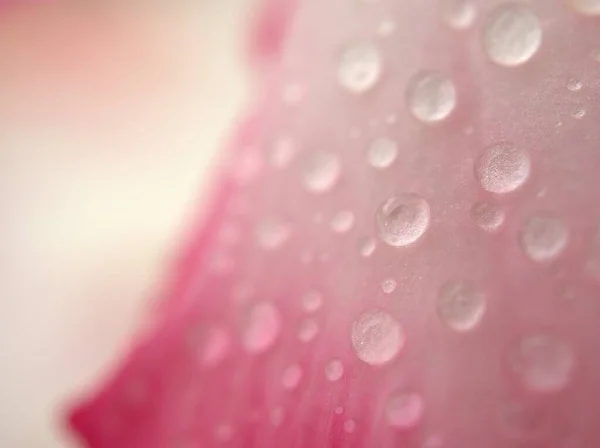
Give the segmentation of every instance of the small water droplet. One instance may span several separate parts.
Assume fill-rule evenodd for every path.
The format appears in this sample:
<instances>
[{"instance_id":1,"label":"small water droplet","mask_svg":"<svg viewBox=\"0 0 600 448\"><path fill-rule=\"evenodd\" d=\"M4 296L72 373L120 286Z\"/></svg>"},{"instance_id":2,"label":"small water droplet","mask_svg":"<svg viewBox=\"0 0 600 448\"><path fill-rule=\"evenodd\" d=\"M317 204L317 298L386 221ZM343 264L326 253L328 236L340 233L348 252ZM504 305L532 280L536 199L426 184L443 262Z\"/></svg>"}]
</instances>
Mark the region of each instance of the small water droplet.
<instances>
[{"instance_id":1,"label":"small water droplet","mask_svg":"<svg viewBox=\"0 0 600 448\"><path fill-rule=\"evenodd\" d=\"M556 392L565 388L571 379L575 364L575 355L570 345L565 341L551 334L535 334L521 339L513 350L510 357L511 368L525 388L533 392L546 393Z\"/></svg>"},{"instance_id":2,"label":"small water droplet","mask_svg":"<svg viewBox=\"0 0 600 448\"><path fill-rule=\"evenodd\" d=\"M330 226L333 231L337 233L344 233L349 231L353 227L355 218L353 213L350 211L342 211L335 214L330 223Z\"/></svg>"},{"instance_id":3,"label":"small water droplet","mask_svg":"<svg viewBox=\"0 0 600 448\"><path fill-rule=\"evenodd\" d=\"M291 105L295 105L300 103L304 99L306 92L306 88L302 84L298 83L290 83L283 87L282 96L282 101L286 104Z\"/></svg>"},{"instance_id":4,"label":"small water droplet","mask_svg":"<svg viewBox=\"0 0 600 448\"><path fill-rule=\"evenodd\" d=\"M423 416L425 407L423 398L418 394L413 392L400 391L393 394L389 397L386 404L385 413L388 424L394 428L403 429L409 429L414 427L419 424Z\"/></svg>"},{"instance_id":5,"label":"small water droplet","mask_svg":"<svg viewBox=\"0 0 600 448\"><path fill-rule=\"evenodd\" d=\"M341 173L341 166L337 157L330 153L320 151L312 153L305 163L303 175L303 181L306 188L310 193L320 194L330 191L336 184Z\"/></svg>"},{"instance_id":6,"label":"small water droplet","mask_svg":"<svg viewBox=\"0 0 600 448\"><path fill-rule=\"evenodd\" d=\"M498 231L505 221L505 214L502 208L486 203L475 203L471 210L471 216L474 222L482 229L491 233Z\"/></svg>"},{"instance_id":7,"label":"small water droplet","mask_svg":"<svg viewBox=\"0 0 600 448\"><path fill-rule=\"evenodd\" d=\"M381 138L374 141L370 146L367 153L367 159L370 165L375 168L382 169L388 168L397 159L398 149L396 144L393 140L386 138Z\"/></svg>"},{"instance_id":8,"label":"small water droplet","mask_svg":"<svg viewBox=\"0 0 600 448\"><path fill-rule=\"evenodd\" d=\"M424 123L434 123L439 122L445 119L452 113L456 106L457 100L455 87L452 81L440 73L430 71L426 71L418 74L409 81L406 93L408 107L413 116Z\"/></svg>"},{"instance_id":9,"label":"small water droplet","mask_svg":"<svg viewBox=\"0 0 600 448\"><path fill-rule=\"evenodd\" d=\"M530 176L531 164L529 157L522 151L509 143L500 143L489 146L477 160L475 166L475 175L483 189L489 192L500 194L512 192L516 190L524 184Z\"/></svg>"},{"instance_id":10,"label":"small water droplet","mask_svg":"<svg viewBox=\"0 0 600 448\"><path fill-rule=\"evenodd\" d=\"M592 16L600 15L600 0L567 0L576 12L583 15Z\"/></svg>"},{"instance_id":11,"label":"small water droplet","mask_svg":"<svg viewBox=\"0 0 600 448\"><path fill-rule=\"evenodd\" d=\"M559 256L567 246L569 238L569 233L564 223L558 218L545 214L539 214L531 217L526 221L520 232L519 238L522 249L527 256L534 261L541 262L551 261Z\"/></svg>"},{"instance_id":12,"label":"small water droplet","mask_svg":"<svg viewBox=\"0 0 600 448\"><path fill-rule=\"evenodd\" d=\"M279 169L287 167L289 165L297 151L296 147L293 141L286 138L282 138L275 141L271 149L270 160L271 165Z\"/></svg>"},{"instance_id":13,"label":"small water droplet","mask_svg":"<svg viewBox=\"0 0 600 448\"><path fill-rule=\"evenodd\" d=\"M381 239L390 246L398 247L407 246L415 242L422 237L428 228L430 223L430 208L426 200L417 195L407 193L388 199L382 204L377 213L376 219L380 234Z\"/></svg>"},{"instance_id":14,"label":"small water droplet","mask_svg":"<svg viewBox=\"0 0 600 448\"><path fill-rule=\"evenodd\" d=\"M335 414L340 415L344 413L344 407L342 406L337 406L334 410Z\"/></svg>"},{"instance_id":15,"label":"small water droplet","mask_svg":"<svg viewBox=\"0 0 600 448\"><path fill-rule=\"evenodd\" d=\"M204 337L204 345L201 357L201 363L208 367L212 367L218 365L227 355L229 351L231 343L229 335L225 329L218 327L214 327L209 329Z\"/></svg>"},{"instance_id":16,"label":"small water droplet","mask_svg":"<svg viewBox=\"0 0 600 448\"><path fill-rule=\"evenodd\" d=\"M301 322L298 334L299 339L303 342L309 342L315 338L319 330L318 323L313 319L307 319Z\"/></svg>"},{"instance_id":17,"label":"small water droplet","mask_svg":"<svg viewBox=\"0 0 600 448\"><path fill-rule=\"evenodd\" d=\"M296 388L302 379L303 373L302 368L298 364L294 364L285 369L282 379L282 384L284 388L288 390L292 390Z\"/></svg>"},{"instance_id":18,"label":"small water droplet","mask_svg":"<svg viewBox=\"0 0 600 448\"><path fill-rule=\"evenodd\" d=\"M452 329L459 332L466 332L474 329L481 321L485 312L485 298L482 292L472 284L464 280L455 280L447 283L442 287L438 296L437 307L438 314L445 323Z\"/></svg>"},{"instance_id":19,"label":"small water droplet","mask_svg":"<svg viewBox=\"0 0 600 448\"><path fill-rule=\"evenodd\" d=\"M325 375L328 380L332 382L339 381L342 377L344 372L344 368L342 363L338 360L332 360L328 362L325 368Z\"/></svg>"},{"instance_id":20,"label":"small water droplet","mask_svg":"<svg viewBox=\"0 0 600 448\"><path fill-rule=\"evenodd\" d=\"M347 433L353 433L356 429L356 422L353 420L348 420L344 422L344 431Z\"/></svg>"},{"instance_id":21,"label":"small water droplet","mask_svg":"<svg viewBox=\"0 0 600 448\"><path fill-rule=\"evenodd\" d=\"M314 291L310 291L303 295L302 299L302 303L303 307L306 312L311 313L318 311L322 307L323 303L323 296L320 292L312 290Z\"/></svg>"},{"instance_id":22,"label":"small water droplet","mask_svg":"<svg viewBox=\"0 0 600 448\"><path fill-rule=\"evenodd\" d=\"M396 287L397 287L397 283L394 279L390 278L383 280L381 286L383 292L387 294L390 294L395 291Z\"/></svg>"},{"instance_id":23,"label":"small water droplet","mask_svg":"<svg viewBox=\"0 0 600 448\"><path fill-rule=\"evenodd\" d=\"M586 109L580 106L578 106L574 108L571 114L574 119L578 119L579 120L584 118L586 114Z\"/></svg>"},{"instance_id":24,"label":"small water droplet","mask_svg":"<svg viewBox=\"0 0 600 448\"><path fill-rule=\"evenodd\" d=\"M536 54L542 43L542 27L540 21L535 13L527 7L515 2L509 2L501 5L492 11L488 17L484 26L484 47L487 55L493 62L507 67L520 65L528 61Z\"/></svg>"},{"instance_id":25,"label":"small water droplet","mask_svg":"<svg viewBox=\"0 0 600 448\"><path fill-rule=\"evenodd\" d=\"M376 248L376 243L374 239L369 237L365 237L359 240L359 251L360 255L366 258L366 257L370 257L374 252Z\"/></svg>"},{"instance_id":26,"label":"small water droplet","mask_svg":"<svg viewBox=\"0 0 600 448\"><path fill-rule=\"evenodd\" d=\"M377 83L381 77L382 71L382 60L380 52L374 45L364 43L355 45L344 50L340 59L338 71L338 78L341 86L353 93L358 94L371 90Z\"/></svg>"},{"instance_id":27,"label":"small water droplet","mask_svg":"<svg viewBox=\"0 0 600 448\"><path fill-rule=\"evenodd\" d=\"M233 436L234 433L233 428L231 424L227 424L223 423L225 424L219 424L215 429L215 437L217 441L222 442L226 442L231 440Z\"/></svg>"},{"instance_id":28,"label":"small water droplet","mask_svg":"<svg viewBox=\"0 0 600 448\"><path fill-rule=\"evenodd\" d=\"M581 90L583 86L582 82L576 79L572 78L567 81L567 89L570 91L575 92Z\"/></svg>"},{"instance_id":29,"label":"small water droplet","mask_svg":"<svg viewBox=\"0 0 600 448\"><path fill-rule=\"evenodd\" d=\"M441 5L442 13L442 18L446 24L455 29L468 29L473 23L476 16L476 9L474 4L469 0L443 0Z\"/></svg>"},{"instance_id":30,"label":"small water droplet","mask_svg":"<svg viewBox=\"0 0 600 448\"><path fill-rule=\"evenodd\" d=\"M381 22L378 27L377 32L381 37L387 37L393 34L396 30L396 24L393 20L387 19Z\"/></svg>"},{"instance_id":31,"label":"small water droplet","mask_svg":"<svg viewBox=\"0 0 600 448\"><path fill-rule=\"evenodd\" d=\"M366 312L359 316L352 326L351 340L357 357L366 363L375 366L387 364L397 356L404 346L405 342L405 336L402 328L398 322L389 314L381 310L375 310Z\"/></svg>"},{"instance_id":32,"label":"small water droplet","mask_svg":"<svg viewBox=\"0 0 600 448\"><path fill-rule=\"evenodd\" d=\"M281 330L281 322L280 315L276 308L270 303L263 302L255 305L249 310L243 331L242 340L244 346L248 352L255 353L260 353L266 351L273 345Z\"/></svg>"}]
</instances>

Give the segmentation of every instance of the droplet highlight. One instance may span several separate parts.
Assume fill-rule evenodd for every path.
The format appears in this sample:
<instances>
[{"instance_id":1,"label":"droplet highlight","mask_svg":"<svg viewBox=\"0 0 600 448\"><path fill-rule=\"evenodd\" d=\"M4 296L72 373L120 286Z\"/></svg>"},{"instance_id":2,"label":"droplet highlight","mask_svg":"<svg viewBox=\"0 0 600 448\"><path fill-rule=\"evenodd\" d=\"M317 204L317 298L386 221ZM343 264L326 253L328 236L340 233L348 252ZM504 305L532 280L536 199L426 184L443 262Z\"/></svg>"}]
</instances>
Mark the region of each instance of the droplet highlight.
<instances>
[{"instance_id":1,"label":"droplet highlight","mask_svg":"<svg viewBox=\"0 0 600 448\"><path fill-rule=\"evenodd\" d=\"M488 17L484 26L484 48L487 55L492 61L499 65L509 67L518 66L527 62L538 52L542 42L542 28L539 18L530 8L515 2L510 2L501 5L492 11Z\"/></svg>"},{"instance_id":2,"label":"droplet highlight","mask_svg":"<svg viewBox=\"0 0 600 448\"><path fill-rule=\"evenodd\" d=\"M337 233L345 233L352 229L354 222L355 218L354 214L350 211L341 211L334 215L330 223L331 230Z\"/></svg>"},{"instance_id":3,"label":"droplet highlight","mask_svg":"<svg viewBox=\"0 0 600 448\"><path fill-rule=\"evenodd\" d=\"M381 239L390 246L397 247L407 246L414 243L424 235L430 224L430 207L426 200L417 195L406 193L386 200L380 207L376 215L376 219Z\"/></svg>"},{"instance_id":4,"label":"droplet highlight","mask_svg":"<svg viewBox=\"0 0 600 448\"><path fill-rule=\"evenodd\" d=\"M562 254L568 245L569 235L567 228L561 219L547 214L539 214L531 217L526 221L521 230L519 236L520 245L525 254L532 260L538 262L544 262L553 260Z\"/></svg>"},{"instance_id":5,"label":"droplet highlight","mask_svg":"<svg viewBox=\"0 0 600 448\"><path fill-rule=\"evenodd\" d=\"M304 310L308 313L313 313L317 311L322 307L323 303L323 296L320 292L312 290L306 293L302 297L302 305Z\"/></svg>"},{"instance_id":6,"label":"droplet highlight","mask_svg":"<svg viewBox=\"0 0 600 448\"><path fill-rule=\"evenodd\" d=\"M306 319L301 322L300 327L298 331L298 338L303 342L309 342L313 340L317 335L319 330L319 326L317 322L313 319Z\"/></svg>"},{"instance_id":7,"label":"droplet highlight","mask_svg":"<svg viewBox=\"0 0 600 448\"><path fill-rule=\"evenodd\" d=\"M456 106L457 100L456 90L453 82L441 73L430 71L426 71L418 74L409 81L406 94L408 107L412 115L422 122L431 124L439 122L445 119L452 113Z\"/></svg>"},{"instance_id":8,"label":"droplet highlight","mask_svg":"<svg viewBox=\"0 0 600 448\"><path fill-rule=\"evenodd\" d=\"M583 15L588 16L595 16L600 15L600 0L566 0L574 10L576 12Z\"/></svg>"},{"instance_id":9,"label":"droplet highlight","mask_svg":"<svg viewBox=\"0 0 600 448\"><path fill-rule=\"evenodd\" d=\"M394 279L390 278L389 278L382 281L381 286L382 291L387 294L390 294L395 291L397 287L397 283Z\"/></svg>"},{"instance_id":10,"label":"droplet highlight","mask_svg":"<svg viewBox=\"0 0 600 448\"><path fill-rule=\"evenodd\" d=\"M483 189L489 192L494 193L501 194L513 192L519 188L528 180L531 170L531 162L528 156L521 150L510 143L500 143L489 146L477 160L475 166L475 175Z\"/></svg>"},{"instance_id":11,"label":"droplet highlight","mask_svg":"<svg viewBox=\"0 0 600 448\"><path fill-rule=\"evenodd\" d=\"M374 366L378 366L386 364L393 360L403 348L405 343L405 334L400 324L389 314L381 310L376 310L363 313L352 325L351 339L354 350L358 358L366 363Z\"/></svg>"},{"instance_id":12,"label":"droplet highlight","mask_svg":"<svg viewBox=\"0 0 600 448\"><path fill-rule=\"evenodd\" d=\"M471 216L476 225L486 232L491 233L497 232L502 226L506 217L504 210L500 207L486 203L475 203L471 210Z\"/></svg>"},{"instance_id":13,"label":"droplet highlight","mask_svg":"<svg viewBox=\"0 0 600 448\"><path fill-rule=\"evenodd\" d=\"M447 283L442 287L439 293L437 303L437 310L440 317L445 324L452 329L458 332L465 332L473 330L481 321L484 315L486 303L484 294L470 282L463 280L455 280Z\"/></svg>"},{"instance_id":14,"label":"droplet highlight","mask_svg":"<svg viewBox=\"0 0 600 448\"><path fill-rule=\"evenodd\" d=\"M343 365L340 360L335 360L328 362L325 368L325 375L328 381L334 382L340 380L344 373L344 369Z\"/></svg>"},{"instance_id":15,"label":"droplet highlight","mask_svg":"<svg viewBox=\"0 0 600 448\"><path fill-rule=\"evenodd\" d=\"M303 371L301 367L297 364L293 364L288 367L283 373L282 382L283 387L288 390L292 390L296 388L299 384L301 380L303 375Z\"/></svg>"},{"instance_id":16,"label":"droplet highlight","mask_svg":"<svg viewBox=\"0 0 600 448\"><path fill-rule=\"evenodd\" d=\"M445 23L452 28L460 30L469 28L474 22L476 15L476 9L474 3L470 0L442 0L441 5L442 18Z\"/></svg>"},{"instance_id":17,"label":"droplet highlight","mask_svg":"<svg viewBox=\"0 0 600 448\"><path fill-rule=\"evenodd\" d=\"M381 77L382 71L382 57L377 47L371 44L358 44L344 50L341 55L338 71L338 78L340 85L348 91L355 94L360 94L371 90L378 82Z\"/></svg>"}]
</instances>

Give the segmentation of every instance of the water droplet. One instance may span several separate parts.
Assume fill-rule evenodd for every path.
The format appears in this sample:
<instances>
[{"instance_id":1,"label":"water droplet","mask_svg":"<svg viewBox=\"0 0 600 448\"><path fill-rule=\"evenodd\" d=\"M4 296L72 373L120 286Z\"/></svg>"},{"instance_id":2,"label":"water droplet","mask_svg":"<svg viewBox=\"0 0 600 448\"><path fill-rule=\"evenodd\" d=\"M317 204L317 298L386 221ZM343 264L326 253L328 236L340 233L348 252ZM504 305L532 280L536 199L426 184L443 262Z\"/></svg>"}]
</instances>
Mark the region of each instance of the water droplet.
<instances>
[{"instance_id":1,"label":"water droplet","mask_svg":"<svg viewBox=\"0 0 600 448\"><path fill-rule=\"evenodd\" d=\"M274 427L279 427L281 424L284 418L285 413L283 408L281 407L277 407L271 411L269 419L271 423Z\"/></svg>"},{"instance_id":2,"label":"water droplet","mask_svg":"<svg viewBox=\"0 0 600 448\"><path fill-rule=\"evenodd\" d=\"M208 330L205 336L205 340L201 358L202 364L208 367L213 367L220 363L226 356L230 348L231 342L228 332L222 328L218 327L213 327Z\"/></svg>"},{"instance_id":3,"label":"water droplet","mask_svg":"<svg viewBox=\"0 0 600 448\"><path fill-rule=\"evenodd\" d=\"M379 50L374 45L368 44L358 44L343 51L340 60L338 72L338 78L341 85L349 91L356 94L363 93L373 88L377 83L381 77L382 71L382 60Z\"/></svg>"},{"instance_id":4,"label":"water droplet","mask_svg":"<svg viewBox=\"0 0 600 448\"><path fill-rule=\"evenodd\" d=\"M353 433L356 429L356 422L353 420L348 420L344 422L344 431L347 433Z\"/></svg>"},{"instance_id":5,"label":"water droplet","mask_svg":"<svg viewBox=\"0 0 600 448\"><path fill-rule=\"evenodd\" d=\"M600 15L600 0L566 0L572 6L575 11L583 15L591 16Z\"/></svg>"},{"instance_id":6,"label":"water droplet","mask_svg":"<svg viewBox=\"0 0 600 448\"><path fill-rule=\"evenodd\" d=\"M567 89L570 91L575 92L581 90L583 86L582 82L576 79L572 78L567 81Z\"/></svg>"},{"instance_id":7,"label":"water droplet","mask_svg":"<svg viewBox=\"0 0 600 448\"><path fill-rule=\"evenodd\" d=\"M289 165L294 156L297 151L296 147L293 141L289 139L285 138L281 138L274 142L271 149L270 160L271 165L279 169L284 168Z\"/></svg>"},{"instance_id":8,"label":"water droplet","mask_svg":"<svg viewBox=\"0 0 600 448\"><path fill-rule=\"evenodd\" d=\"M419 394L412 392L397 392L390 396L387 401L385 411L386 418L389 425L395 428L402 429L409 429L414 427L419 424L423 416L425 407L423 399Z\"/></svg>"},{"instance_id":9,"label":"water droplet","mask_svg":"<svg viewBox=\"0 0 600 448\"><path fill-rule=\"evenodd\" d=\"M377 30L377 33L382 37L387 37L393 34L396 30L396 23L391 20L387 19L383 21L382 21L379 26Z\"/></svg>"},{"instance_id":10,"label":"water droplet","mask_svg":"<svg viewBox=\"0 0 600 448\"><path fill-rule=\"evenodd\" d=\"M504 222L505 220L505 214L502 208L486 203L475 203L471 210L471 216L474 222L482 229L491 233L498 231Z\"/></svg>"},{"instance_id":11,"label":"water droplet","mask_svg":"<svg viewBox=\"0 0 600 448\"><path fill-rule=\"evenodd\" d=\"M354 349L359 359L368 364L376 366L386 364L393 360L403 348L405 341L405 336L403 330L400 325L392 316L385 312L380 310L364 312L353 324L351 338Z\"/></svg>"},{"instance_id":12,"label":"water droplet","mask_svg":"<svg viewBox=\"0 0 600 448\"><path fill-rule=\"evenodd\" d=\"M274 219L269 219L259 223L255 232L257 241L260 246L265 249L270 250L278 249L285 244L289 237L291 232L289 227L281 221Z\"/></svg>"},{"instance_id":13,"label":"water droplet","mask_svg":"<svg viewBox=\"0 0 600 448\"><path fill-rule=\"evenodd\" d=\"M540 21L534 12L527 7L516 3L505 3L494 9L487 19L484 28L484 48L489 58L494 62L503 66L517 66L529 61L536 53L542 44L542 29Z\"/></svg>"},{"instance_id":14,"label":"water droplet","mask_svg":"<svg viewBox=\"0 0 600 448\"><path fill-rule=\"evenodd\" d=\"M482 292L477 289L473 284L463 280L447 282L441 289L438 297L437 306L438 313L442 320L452 329L459 332L464 332L472 330L479 324L482 319L485 312L485 298Z\"/></svg>"},{"instance_id":15,"label":"water droplet","mask_svg":"<svg viewBox=\"0 0 600 448\"><path fill-rule=\"evenodd\" d=\"M344 233L349 231L353 227L355 218L353 213L350 211L342 211L335 214L330 223L330 226L333 231L337 233Z\"/></svg>"},{"instance_id":16,"label":"water droplet","mask_svg":"<svg viewBox=\"0 0 600 448\"><path fill-rule=\"evenodd\" d=\"M422 237L428 228L430 223L430 208L428 204L424 199L417 195L407 193L386 200L378 210L376 217L381 239L390 246L398 247L407 246L415 242Z\"/></svg>"},{"instance_id":17,"label":"water droplet","mask_svg":"<svg viewBox=\"0 0 600 448\"><path fill-rule=\"evenodd\" d=\"M578 106L574 108L571 114L573 118L577 119L579 120L584 118L586 114L586 109L580 106Z\"/></svg>"},{"instance_id":18,"label":"water droplet","mask_svg":"<svg viewBox=\"0 0 600 448\"><path fill-rule=\"evenodd\" d=\"M544 214L539 214L533 216L526 221L520 232L519 238L521 247L526 255L534 261L543 262L552 260L559 256L567 246L569 238L569 234L567 229L562 220L552 216Z\"/></svg>"},{"instance_id":19,"label":"water droplet","mask_svg":"<svg viewBox=\"0 0 600 448\"><path fill-rule=\"evenodd\" d=\"M328 362L325 368L325 375L328 380L332 382L338 381L343 376L344 370L343 364L338 360L333 360Z\"/></svg>"},{"instance_id":20,"label":"water droplet","mask_svg":"<svg viewBox=\"0 0 600 448\"><path fill-rule=\"evenodd\" d=\"M308 191L317 194L324 193L330 191L335 185L341 173L341 167L338 158L333 154L325 152L313 152L305 163L303 177L304 185Z\"/></svg>"},{"instance_id":21,"label":"water droplet","mask_svg":"<svg viewBox=\"0 0 600 448\"><path fill-rule=\"evenodd\" d=\"M318 311L322 307L323 303L323 296L320 292L312 290L314 291L310 291L303 295L302 299L302 303L303 307L306 312L311 313Z\"/></svg>"},{"instance_id":22,"label":"water droplet","mask_svg":"<svg viewBox=\"0 0 600 448\"><path fill-rule=\"evenodd\" d=\"M397 283L394 279L390 278L389 278L382 281L381 287L384 293L389 294L396 290L397 284Z\"/></svg>"},{"instance_id":23,"label":"water droplet","mask_svg":"<svg viewBox=\"0 0 600 448\"><path fill-rule=\"evenodd\" d=\"M366 257L370 257L374 252L376 248L376 244L374 239L369 237L363 237L359 242L359 252L361 256Z\"/></svg>"},{"instance_id":24,"label":"water droplet","mask_svg":"<svg viewBox=\"0 0 600 448\"><path fill-rule=\"evenodd\" d=\"M292 390L296 388L301 380L303 375L302 368L297 364L293 364L286 369L283 374L282 380L282 384L284 388L288 390Z\"/></svg>"},{"instance_id":25,"label":"water droplet","mask_svg":"<svg viewBox=\"0 0 600 448\"><path fill-rule=\"evenodd\" d=\"M246 318L245 326L242 333L243 344L247 351L253 353L260 353L269 349L274 343L281 330L281 321L279 312L272 304L264 302L255 305L250 309Z\"/></svg>"},{"instance_id":26,"label":"water droplet","mask_svg":"<svg viewBox=\"0 0 600 448\"><path fill-rule=\"evenodd\" d=\"M575 355L570 345L565 341L553 335L547 334L535 334L521 339L511 353L511 368L525 388L533 392L546 393L556 392L566 387L570 380L575 366Z\"/></svg>"},{"instance_id":27,"label":"water droplet","mask_svg":"<svg viewBox=\"0 0 600 448\"><path fill-rule=\"evenodd\" d=\"M524 184L530 176L531 164L529 157L522 151L509 143L499 143L488 147L475 163L475 174L482 188L488 192L500 194L512 192L516 190Z\"/></svg>"},{"instance_id":28,"label":"water droplet","mask_svg":"<svg viewBox=\"0 0 600 448\"><path fill-rule=\"evenodd\" d=\"M476 16L476 9L474 4L469 0L443 0L442 5L442 18L446 24L455 29L465 29L470 27L473 23Z\"/></svg>"},{"instance_id":29,"label":"water droplet","mask_svg":"<svg viewBox=\"0 0 600 448\"><path fill-rule=\"evenodd\" d=\"M398 150L396 143L392 140L387 138L381 138L374 141L370 146L367 153L367 159L370 165L375 168L382 169L389 168L395 160L397 158Z\"/></svg>"},{"instance_id":30,"label":"water droplet","mask_svg":"<svg viewBox=\"0 0 600 448\"><path fill-rule=\"evenodd\" d=\"M413 116L419 120L426 123L434 123L439 122L445 119L452 113L456 106L457 100L455 87L452 81L440 73L430 71L426 71L418 74L409 81L406 94L408 107Z\"/></svg>"},{"instance_id":31,"label":"water droplet","mask_svg":"<svg viewBox=\"0 0 600 448\"><path fill-rule=\"evenodd\" d=\"M342 406L337 406L334 410L335 414L340 415L344 413L344 407Z\"/></svg>"},{"instance_id":32,"label":"water droplet","mask_svg":"<svg viewBox=\"0 0 600 448\"><path fill-rule=\"evenodd\" d=\"M233 428L230 424L221 424L216 427L215 432L215 437L217 441L222 442L226 442L232 439L234 433Z\"/></svg>"},{"instance_id":33,"label":"water droplet","mask_svg":"<svg viewBox=\"0 0 600 448\"><path fill-rule=\"evenodd\" d=\"M315 338L319 330L318 324L315 320L311 319L307 319L301 322L298 334L299 339L303 342L309 342Z\"/></svg>"}]
</instances>

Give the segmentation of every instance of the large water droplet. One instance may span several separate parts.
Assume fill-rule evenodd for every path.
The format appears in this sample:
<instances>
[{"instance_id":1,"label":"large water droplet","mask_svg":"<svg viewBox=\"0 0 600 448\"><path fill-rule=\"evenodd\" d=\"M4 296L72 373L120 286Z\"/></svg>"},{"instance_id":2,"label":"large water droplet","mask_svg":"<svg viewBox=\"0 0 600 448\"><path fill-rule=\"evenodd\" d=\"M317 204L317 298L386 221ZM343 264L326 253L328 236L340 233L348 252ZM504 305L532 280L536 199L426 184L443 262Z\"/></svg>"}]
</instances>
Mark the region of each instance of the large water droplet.
<instances>
[{"instance_id":1,"label":"large water droplet","mask_svg":"<svg viewBox=\"0 0 600 448\"><path fill-rule=\"evenodd\" d=\"M325 375L328 380L332 382L338 381L343 376L344 370L343 364L338 360L333 360L328 362L325 368Z\"/></svg>"},{"instance_id":2,"label":"large water droplet","mask_svg":"<svg viewBox=\"0 0 600 448\"><path fill-rule=\"evenodd\" d=\"M315 312L321 308L323 304L323 296L320 292L312 290L314 291L310 291L303 295L302 299L302 303L303 307L306 312L311 313Z\"/></svg>"},{"instance_id":3,"label":"large water droplet","mask_svg":"<svg viewBox=\"0 0 600 448\"><path fill-rule=\"evenodd\" d=\"M527 7L517 3L509 2L501 5L492 11L486 21L484 28L484 48L489 58L494 62L503 66L517 66L530 60L538 50L542 41L542 29L540 21L534 12Z\"/></svg>"},{"instance_id":4,"label":"large water droplet","mask_svg":"<svg viewBox=\"0 0 600 448\"><path fill-rule=\"evenodd\" d=\"M600 15L600 0L566 0L572 6L575 11L581 14L591 16Z\"/></svg>"},{"instance_id":5,"label":"large water droplet","mask_svg":"<svg viewBox=\"0 0 600 448\"><path fill-rule=\"evenodd\" d=\"M483 293L472 284L463 280L447 282L441 289L438 297L437 306L438 313L444 322L455 331L464 332L474 329L481 321L485 312L485 298Z\"/></svg>"},{"instance_id":6,"label":"large water droplet","mask_svg":"<svg viewBox=\"0 0 600 448\"><path fill-rule=\"evenodd\" d=\"M465 29L470 27L474 22L476 14L476 9L474 3L470 0L443 0L441 5L442 19L451 27L457 29Z\"/></svg>"},{"instance_id":7,"label":"large water droplet","mask_svg":"<svg viewBox=\"0 0 600 448\"><path fill-rule=\"evenodd\" d=\"M338 78L340 83L344 88L353 93L363 93L373 88L380 79L382 71L382 59L379 50L373 44L358 44L343 51L340 59L338 71Z\"/></svg>"},{"instance_id":8,"label":"large water droplet","mask_svg":"<svg viewBox=\"0 0 600 448\"><path fill-rule=\"evenodd\" d=\"M569 238L568 230L562 221L556 217L544 214L539 214L533 216L526 221L520 232L519 238L521 246L525 254L531 259L535 261L542 262L553 260L561 254L567 246Z\"/></svg>"},{"instance_id":9,"label":"large water droplet","mask_svg":"<svg viewBox=\"0 0 600 448\"><path fill-rule=\"evenodd\" d=\"M354 349L359 359L370 365L382 365L390 362L396 357L403 347L405 342L405 336L403 330L398 322L389 314L381 310L376 310L363 313L353 324L351 338Z\"/></svg>"},{"instance_id":10,"label":"large water droplet","mask_svg":"<svg viewBox=\"0 0 600 448\"><path fill-rule=\"evenodd\" d=\"M475 203L471 210L471 216L474 222L482 229L491 233L498 231L504 222L505 220L505 214L502 208L486 203Z\"/></svg>"},{"instance_id":11,"label":"large water droplet","mask_svg":"<svg viewBox=\"0 0 600 448\"><path fill-rule=\"evenodd\" d=\"M417 195L407 193L389 199L384 202L377 212L376 219L380 234L381 239L390 246L399 247L410 245L422 237L428 228L430 223L430 208L428 204L424 199Z\"/></svg>"},{"instance_id":12,"label":"large water droplet","mask_svg":"<svg viewBox=\"0 0 600 448\"><path fill-rule=\"evenodd\" d=\"M433 123L441 121L447 118L456 107L456 90L454 84L446 77L440 73L430 71L426 71L418 74L410 80L406 92L408 107L413 116L419 120L426 123Z\"/></svg>"},{"instance_id":13,"label":"large water droplet","mask_svg":"<svg viewBox=\"0 0 600 448\"><path fill-rule=\"evenodd\" d=\"M279 313L272 304L264 302L255 305L249 310L243 331L242 338L242 342L247 351L254 353L260 353L266 351L273 345L281 330L281 321Z\"/></svg>"},{"instance_id":14,"label":"large water droplet","mask_svg":"<svg viewBox=\"0 0 600 448\"><path fill-rule=\"evenodd\" d=\"M385 413L387 421L391 426L400 429L409 429L415 426L421 421L425 409L424 401L418 393L401 391L395 393L389 397L386 404Z\"/></svg>"},{"instance_id":15,"label":"large water droplet","mask_svg":"<svg viewBox=\"0 0 600 448\"><path fill-rule=\"evenodd\" d=\"M510 357L511 368L525 388L533 392L546 393L556 392L566 387L572 376L575 364L575 355L570 345L565 341L551 334L535 334L521 339L513 350Z\"/></svg>"},{"instance_id":16,"label":"large water droplet","mask_svg":"<svg viewBox=\"0 0 600 448\"><path fill-rule=\"evenodd\" d=\"M397 145L393 140L386 138L381 138L374 141L370 146L367 153L367 157L369 164L375 168L382 169L388 168L396 159L398 151Z\"/></svg>"},{"instance_id":17,"label":"large water droplet","mask_svg":"<svg viewBox=\"0 0 600 448\"><path fill-rule=\"evenodd\" d=\"M318 194L324 193L331 190L335 185L341 173L341 167L338 158L333 154L319 151L311 154L304 165L303 179L306 189L310 192Z\"/></svg>"},{"instance_id":18,"label":"large water droplet","mask_svg":"<svg viewBox=\"0 0 600 448\"><path fill-rule=\"evenodd\" d=\"M301 380L303 375L302 368L297 364L293 364L286 369L283 374L282 380L282 384L284 388L288 390L292 390L296 388Z\"/></svg>"},{"instance_id":19,"label":"large water droplet","mask_svg":"<svg viewBox=\"0 0 600 448\"><path fill-rule=\"evenodd\" d=\"M531 164L529 157L522 151L509 143L499 143L488 147L475 163L475 174L482 188L487 191L500 194L514 191L523 185L530 176Z\"/></svg>"}]
</instances>

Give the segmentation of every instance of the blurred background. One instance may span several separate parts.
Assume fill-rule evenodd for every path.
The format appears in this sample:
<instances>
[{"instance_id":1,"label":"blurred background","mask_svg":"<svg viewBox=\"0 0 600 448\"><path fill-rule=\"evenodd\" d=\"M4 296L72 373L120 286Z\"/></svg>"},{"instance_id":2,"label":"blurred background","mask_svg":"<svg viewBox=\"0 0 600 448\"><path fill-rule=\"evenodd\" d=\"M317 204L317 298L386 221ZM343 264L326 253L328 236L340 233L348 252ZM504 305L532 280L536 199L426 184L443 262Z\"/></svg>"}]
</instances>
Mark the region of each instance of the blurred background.
<instances>
[{"instance_id":1,"label":"blurred background","mask_svg":"<svg viewBox=\"0 0 600 448\"><path fill-rule=\"evenodd\" d=\"M60 426L63 407L103 377L125 352L126 343L144 316L144 305L159 285L188 225L207 191L219 148L248 100L250 78L244 46L257 8L258 0L133 0L73 1L47 0L0 7L0 203L2 214L0 237L0 295L4 310L0 317L2 373L0 384L0 447L13 448L70 447L79 445Z\"/></svg>"}]
</instances>

